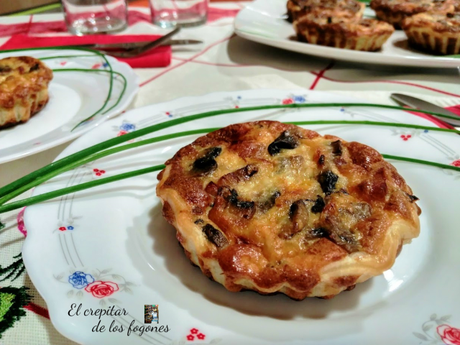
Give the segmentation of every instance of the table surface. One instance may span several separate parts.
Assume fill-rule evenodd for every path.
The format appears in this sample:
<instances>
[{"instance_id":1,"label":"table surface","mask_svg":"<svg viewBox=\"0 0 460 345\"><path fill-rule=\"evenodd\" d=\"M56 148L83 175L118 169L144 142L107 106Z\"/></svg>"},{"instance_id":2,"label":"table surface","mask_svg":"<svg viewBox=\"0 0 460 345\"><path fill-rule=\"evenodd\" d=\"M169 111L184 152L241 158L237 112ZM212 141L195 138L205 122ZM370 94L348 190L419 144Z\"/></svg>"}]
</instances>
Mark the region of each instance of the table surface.
<instances>
[{"instance_id":1,"label":"table surface","mask_svg":"<svg viewBox=\"0 0 460 345\"><path fill-rule=\"evenodd\" d=\"M140 79L140 92L129 108L136 108L185 96L203 95L210 92L268 88L289 89L301 88L325 91L367 99L375 103L393 104L389 97L392 92L411 94L445 107L460 105L460 89L459 76L457 70L441 69L420 70L402 67L398 68L338 62L285 51L251 42L234 35L233 22L235 13L248 3L225 2L211 4L211 8L230 10L214 18L204 26L186 29L181 32L180 37L204 40L205 44L200 48L173 50L172 64L165 68L139 69L135 70ZM0 298L4 289L10 285L18 290L25 286L32 299L21 308L26 314L12 325L0 324L0 331L4 330L0 344L53 344L74 344L56 332L49 320L46 304L35 289L25 271L21 272L23 265L19 255L27 232L17 211L0 215L0 221L6 225L0 232L0 277L1 281ZM29 157L0 165L0 187L52 161L69 143ZM61 14L43 14L34 16L0 17L0 24L22 23L63 19ZM127 29L127 33L157 33L162 31L149 23L141 22ZM0 37L1 44L9 37ZM11 276L7 277L10 272L14 272Z\"/></svg>"}]
</instances>

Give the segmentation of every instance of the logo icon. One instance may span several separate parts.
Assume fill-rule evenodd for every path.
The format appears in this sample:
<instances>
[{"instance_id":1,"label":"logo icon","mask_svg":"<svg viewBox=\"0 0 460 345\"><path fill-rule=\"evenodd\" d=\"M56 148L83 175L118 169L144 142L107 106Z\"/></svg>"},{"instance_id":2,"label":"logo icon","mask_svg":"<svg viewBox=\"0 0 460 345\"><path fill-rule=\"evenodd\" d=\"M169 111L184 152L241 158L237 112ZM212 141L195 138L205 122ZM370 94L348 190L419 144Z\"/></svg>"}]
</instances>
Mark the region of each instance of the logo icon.
<instances>
[{"instance_id":1,"label":"logo icon","mask_svg":"<svg viewBox=\"0 0 460 345\"><path fill-rule=\"evenodd\" d=\"M159 305L144 305L144 323L146 324L157 323L158 325L159 321Z\"/></svg>"}]
</instances>

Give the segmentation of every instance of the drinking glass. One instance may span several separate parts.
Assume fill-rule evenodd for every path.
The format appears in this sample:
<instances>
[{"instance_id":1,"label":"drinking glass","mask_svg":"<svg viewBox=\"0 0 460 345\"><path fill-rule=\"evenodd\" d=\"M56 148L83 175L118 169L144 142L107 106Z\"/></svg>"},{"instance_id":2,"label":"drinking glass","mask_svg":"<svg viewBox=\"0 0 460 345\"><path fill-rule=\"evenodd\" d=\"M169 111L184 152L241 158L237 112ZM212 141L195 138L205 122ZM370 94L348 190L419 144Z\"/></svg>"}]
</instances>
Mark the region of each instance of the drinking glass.
<instances>
[{"instance_id":1,"label":"drinking glass","mask_svg":"<svg viewBox=\"0 0 460 345\"><path fill-rule=\"evenodd\" d=\"M70 32L77 35L104 33L109 33L122 30L127 27L127 5L126 0L62 0L62 4L64 12L66 24Z\"/></svg>"},{"instance_id":2,"label":"drinking glass","mask_svg":"<svg viewBox=\"0 0 460 345\"><path fill-rule=\"evenodd\" d=\"M201 25L205 23L207 19L208 7L208 0L149 0L152 18L153 23L163 28L170 28L178 26L185 27Z\"/></svg>"}]
</instances>

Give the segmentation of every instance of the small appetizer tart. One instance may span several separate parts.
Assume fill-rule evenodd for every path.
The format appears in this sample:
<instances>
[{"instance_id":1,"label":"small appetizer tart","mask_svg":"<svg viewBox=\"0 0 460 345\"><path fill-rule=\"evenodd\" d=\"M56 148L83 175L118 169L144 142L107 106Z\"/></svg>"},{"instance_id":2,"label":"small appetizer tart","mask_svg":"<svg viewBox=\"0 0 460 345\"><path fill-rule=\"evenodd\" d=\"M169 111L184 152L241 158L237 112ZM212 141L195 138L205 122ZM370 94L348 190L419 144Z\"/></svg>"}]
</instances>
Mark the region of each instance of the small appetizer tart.
<instances>
[{"instance_id":1,"label":"small appetizer tart","mask_svg":"<svg viewBox=\"0 0 460 345\"><path fill-rule=\"evenodd\" d=\"M321 136L316 132L296 126L273 121L259 121L231 125L201 137L178 151L158 176L159 181L156 191L163 204L163 216L176 229L176 236L187 256L204 274L232 291L251 290L264 294L280 292L299 300L309 297L330 298L345 290L351 290L357 284L381 274L392 266L403 245L419 235L419 209L412 191L394 167L375 150L358 142L349 142L330 135Z\"/></svg>"},{"instance_id":2,"label":"small appetizer tart","mask_svg":"<svg viewBox=\"0 0 460 345\"><path fill-rule=\"evenodd\" d=\"M314 44L353 50L364 51L375 51L379 50L394 31L394 27L387 23L371 19L363 19L357 22L349 22L337 19L333 17L326 18L313 15L307 15L294 22L294 28L299 40Z\"/></svg>"},{"instance_id":3,"label":"small appetizer tart","mask_svg":"<svg viewBox=\"0 0 460 345\"><path fill-rule=\"evenodd\" d=\"M402 21L406 18L419 13L433 11L446 12L453 11L458 0L371 0L370 6L376 13L378 19L385 21L393 25L397 29L401 28Z\"/></svg>"},{"instance_id":4,"label":"small appetizer tart","mask_svg":"<svg viewBox=\"0 0 460 345\"><path fill-rule=\"evenodd\" d=\"M309 13L314 13L318 16L341 18L345 20L361 20L365 8L365 4L354 0L288 0L287 5L288 20L292 22Z\"/></svg>"},{"instance_id":5,"label":"small appetizer tart","mask_svg":"<svg viewBox=\"0 0 460 345\"><path fill-rule=\"evenodd\" d=\"M52 70L39 60L32 57L25 56L4 58L0 60L0 128L8 127L28 121L31 117L42 109L47 103L49 99L48 90L48 84L52 80L53 76Z\"/></svg>"},{"instance_id":6,"label":"small appetizer tart","mask_svg":"<svg viewBox=\"0 0 460 345\"><path fill-rule=\"evenodd\" d=\"M429 52L441 55L451 55L460 53L460 12L451 12L447 13L421 13L405 19L402 26L408 38L410 44L415 47Z\"/></svg>"}]
</instances>

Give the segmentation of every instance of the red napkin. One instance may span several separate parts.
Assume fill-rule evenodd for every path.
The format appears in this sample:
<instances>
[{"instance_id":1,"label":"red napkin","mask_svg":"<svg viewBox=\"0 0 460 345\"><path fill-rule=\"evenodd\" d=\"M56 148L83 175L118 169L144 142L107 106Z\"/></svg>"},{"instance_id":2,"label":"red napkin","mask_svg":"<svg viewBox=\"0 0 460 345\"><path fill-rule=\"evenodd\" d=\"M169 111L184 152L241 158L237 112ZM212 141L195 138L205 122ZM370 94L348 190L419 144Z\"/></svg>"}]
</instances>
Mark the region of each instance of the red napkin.
<instances>
[{"instance_id":1,"label":"red napkin","mask_svg":"<svg viewBox=\"0 0 460 345\"><path fill-rule=\"evenodd\" d=\"M127 43L145 41L152 41L157 39L162 36L154 35L100 35L78 36L39 36L17 35L13 35L7 42L0 47L1 50L13 49L66 46L86 44L102 44ZM171 50L170 46L160 46L146 52L136 57L130 58L116 58L119 60L128 63L131 67L136 68L167 67L171 61Z\"/></svg>"}]
</instances>

